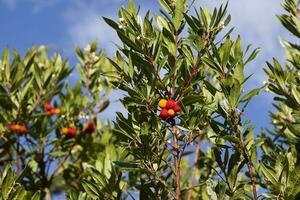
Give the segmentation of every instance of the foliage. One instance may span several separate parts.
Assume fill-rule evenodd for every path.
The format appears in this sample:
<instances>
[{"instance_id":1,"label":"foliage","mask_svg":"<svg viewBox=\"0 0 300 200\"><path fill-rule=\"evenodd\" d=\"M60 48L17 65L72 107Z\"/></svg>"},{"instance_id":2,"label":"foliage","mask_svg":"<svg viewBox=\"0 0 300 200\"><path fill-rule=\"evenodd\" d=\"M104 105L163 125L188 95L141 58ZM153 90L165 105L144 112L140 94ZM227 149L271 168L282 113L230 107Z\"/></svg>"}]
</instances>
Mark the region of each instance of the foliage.
<instances>
[{"instance_id":1,"label":"foliage","mask_svg":"<svg viewBox=\"0 0 300 200\"><path fill-rule=\"evenodd\" d=\"M27 168L21 181L28 190L42 190L46 196L48 192L54 192L62 189L81 188L81 181L85 163L94 164L102 159L105 149L110 148L111 151L116 151L112 145L115 140L110 131L110 126L108 122L102 123L97 116L109 105L108 96L112 88L108 81L113 74L112 70L102 50L98 52L96 43L92 43L84 50L77 48L77 53L80 63L77 67L81 80L70 83L68 78L72 70L68 65L67 61L62 59L60 55L56 53L49 59L45 46L34 47L27 52L23 60L16 50L11 59L9 50L5 48L1 61L2 71L0 76L1 100L0 110L2 114L0 118L1 146L1 163L12 161L18 175L22 169ZM75 136L64 134L63 130L68 127L73 129ZM26 128L23 132L11 128L17 124ZM86 131L86 127L89 123L95 126L96 131ZM47 111L45 104L49 104L57 112Z\"/></svg>"},{"instance_id":2,"label":"foliage","mask_svg":"<svg viewBox=\"0 0 300 200\"><path fill-rule=\"evenodd\" d=\"M11 166L10 165L6 165L1 172L1 183L0 194L1 192L0 199L3 200L7 200L24 199L39 200L40 198L40 191L33 192L29 191L26 191L22 185L21 186L20 181L23 177L26 170L26 167L23 171L19 176L15 176L15 175Z\"/></svg>"},{"instance_id":3,"label":"foliage","mask_svg":"<svg viewBox=\"0 0 300 200\"><path fill-rule=\"evenodd\" d=\"M95 42L83 49L75 48L79 63L75 70L57 53L51 56L44 46L30 48L23 58L15 51L4 50L0 62L0 158L2 176L0 199L50 199L53 193L63 190L69 200L112 199L236 199L299 199L300 191L299 182L300 144L299 119L300 101L299 74L300 58L299 45L293 41L279 40L286 51L287 60L284 65L275 59L264 69L269 79L264 88L274 94L274 111L270 113L273 127L263 131L259 135L254 133L254 125L244 117L250 102L264 87L250 89L244 87L252 76L244 73L247 65L255 59L261 49L242 44L241 36L231 38L232 29L228 28L231 18L227 11L227 3L210 11L207 7L195 8L186 0L159 0L161 7L160 13L144 13L130 0L127 7L122 6L118 12L119 22L105 17L105 21L117 34L120 40L115 55L107 58L103 51L99 51ZM298 0L285 0L283 7L287 13L278 16L279 21L296 39L300 37L299 4ZM112 90L122 91L124 95L121 100L126 112L117 112L115 121L100 120L101 112L109 106L109 95Z\"/></svg>"},{"instance_id":4,"label":"foliage","mask_svg":"<svg viewBox=\"0 0 300 200\"><path fill-rule=\"evenodd\" d=\"M268 62L265 71L268 76L267 89L275 94L274 98L275 102L274 106L276 111L270 114L274 128L274 130L269 131L272 136L268 137L264 134L259 138L264 155L260 167L265 179L262 186L269 191L264 196L268 199L299 199L300 193L300 189L298 185L299 179L299 164L300 160L299 149L300 134L299 129L299 109L300 103L299 76L300 56L299 45L292 41L288 41L281 39L281 45L285 48L287 60L285 64L281 65L275 58L272 63ZM298 39L300 36L299 5L299 1L293 0L285 0L283 7L287 14L282 14L277 16L283 26Z\"/></svg>"}]
</instances>

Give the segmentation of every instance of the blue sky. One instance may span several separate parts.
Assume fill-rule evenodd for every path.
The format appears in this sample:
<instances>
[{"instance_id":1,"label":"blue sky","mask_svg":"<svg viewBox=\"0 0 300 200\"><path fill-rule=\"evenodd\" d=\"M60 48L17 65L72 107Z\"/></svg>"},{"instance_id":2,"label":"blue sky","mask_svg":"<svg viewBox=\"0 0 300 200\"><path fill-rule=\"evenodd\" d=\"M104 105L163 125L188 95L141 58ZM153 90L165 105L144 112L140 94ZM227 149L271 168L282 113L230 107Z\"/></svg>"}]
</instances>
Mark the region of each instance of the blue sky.
<instances>
[{"instance_id":1,"label":"blue sky","mask_svg":"<svg viewBox=\"0 0 300 200\"><path fill-rule=\"evenodd\" d=\"M71 64L74 64L74 46L79 45L84 46L92 40L97 39L101 47L105 49L108 53L112 53L114 49L114 42L118 42L116 35L102 20L102 15L116 19L118 9L122 4L126 4L129 0L0 0L0 52L5 47L15 48L23 53L32 45L46 45L61 53L66 57L70 57ZM278 40L279 36L285 38L290 37L281 26L275 16L283 11L280 6L281 1L271 0L239 0L237 1L229 0L229 12L232 16L232 21L230 25L236 27L233 36L240 34L245 45L246 44L252 43L254 47L261 47L261 52L257 60L248 66L247 73L255 73L245 88L247 91L255 87L261 86L265 78L262 68L265 67L265 61L269 61L274 57L278 58L280 61L284 61L284 51L279 44ZM268 113L272 107L272 96L264 92L260 96L254 99L249 105L246 118L251 118L257 132L263 127L266 127L269 122ZM141 5L143 11L148 8L153 12L158 11L159 5L157 0L136 0L135 2ZM226 1L218 0L196 0L196 6L203 5L207 5L212 7ZM107 116L120 108L117 104L117 106L111 106L111 110L102 114ZM112 99L117 100L120 95L114 94Z\"/></svg>"}]
</instances>

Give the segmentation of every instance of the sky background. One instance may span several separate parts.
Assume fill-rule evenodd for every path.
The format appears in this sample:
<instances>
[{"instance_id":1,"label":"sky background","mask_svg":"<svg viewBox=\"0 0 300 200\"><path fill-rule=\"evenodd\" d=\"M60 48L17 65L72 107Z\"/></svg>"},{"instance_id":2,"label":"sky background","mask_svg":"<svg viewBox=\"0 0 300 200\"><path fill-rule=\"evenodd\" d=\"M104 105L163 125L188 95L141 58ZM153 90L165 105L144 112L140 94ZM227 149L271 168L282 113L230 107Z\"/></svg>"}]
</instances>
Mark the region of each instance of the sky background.
<instances>
[{"instance_id":1,"label":"sky background","mask_svg":"<svg viewBox=\"0 0 300 200\"><path fill-rule=\"evenodd\" d=\"M74 66L76 62L74 51L75 45L85 46L90 42L96 39L101 47L105 49L108 54L112 55L115 49L114 42L118 43L119 41L111 28L103 22L102 16L117 19L117 11L121 5L127 4L128 0L0 0L0 52L6 47L18 49L22 54L33 45L45 45L69 58L71 66ZM248 84L246 85L245 90L248 91L256 87L262 86L265 76L262 69L265 65L265 61L271 61L274 56L283 63L285 54L279 43L279 37L287 38L291 37L282 27L276 18L276 14L280 14L283 11L280 5L283 1L273 0L229 0L229 12L232 16L232 20L229 27L236 27L232 37L241 35L244 46L248 44L253 44L253 47L261 47L261 52L256 60L247 67L247 74L254 73ZM268 126L269 122L268 112L272 109L272 96L263 91L260 96L255 98L249 105L246 111L246 118L250 118L256 127L255 131L258 133L260 129ZM160 7L158 0L135 0L136 4L140 4L143 14L146 9L150 9L152 13L159 11ZM225 2L221 0L196 0L196 7L206 5L211 8L218 6ZM102 118L109 118L113 117L113 113L122 107L118 104L112 104L108 110L102 114ZM113 93L112 98L115 102L121 97L118 93Z\"/></svg>"},{"instance_id":2,"label":"sky background","mask_svg":"<svg viewBox=\"0 0 300 200\"><path fill-rule=\"evenodd\" d=\"M69 57L71 66L75 66L76 62L74 51L75 45L85 46L90 42L96 39L101 47L105 49L108 55L112 55L115 49L114 44L119 42L116 35L110 27L104 23L102 16L117 19L117 11L122 4L127 4L128 0L0 0L0 53L6 47L18 49L22 54L33 45L47 45L53 50L60 52L65 58ZM284 51L279 43L279 37L286 38L292 37L282 27L275 16L283 11L280 5L283 1L273 0L229 0L229 12L232 16L232 20L229 26L236 28L231 37L235 38L237 35L241 35L244 46L248 44L253 44L253 47L261 47L261 52L256 60L248 66L247 71L248 74L254 73L249 82L244 89L247 91L262 86L265 79L263 69L266 61L271 61L274 56L282 63L285 56ZM253 124L256 126L255 132L258 134L261 128L268 127L270 120L268 114L272 109L272 96L264 91L250 103L246 112L245 118L251 119ZM146 9L150 9L152 13L159 11L160 7L157 0L135 0L135 2L141 6L143 14ZM122 107L118 103L114 103L102 114L102 118L113 118L115 111L119 111ZM196 0L196 7L206 5L211 8L225 2L221 0ZM120 97L120 93L114 93L111 97L113 101L117 101ZM73 80L77 77L73 75Z\"/></svg>"}]
</instances>

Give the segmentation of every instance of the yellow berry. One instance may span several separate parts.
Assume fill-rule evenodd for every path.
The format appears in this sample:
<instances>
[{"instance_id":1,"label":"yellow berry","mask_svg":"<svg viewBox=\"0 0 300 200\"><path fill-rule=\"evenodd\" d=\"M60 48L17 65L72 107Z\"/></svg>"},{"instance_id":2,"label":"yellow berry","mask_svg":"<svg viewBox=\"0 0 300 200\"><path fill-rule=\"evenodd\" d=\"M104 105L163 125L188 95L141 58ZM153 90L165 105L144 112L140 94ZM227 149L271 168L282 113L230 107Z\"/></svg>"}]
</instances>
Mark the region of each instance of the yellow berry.
<instances>
[{"instance_id":1,"label":"yellow berry","mask_svg":"<svg viewBox=\"0 0 300 200\"><path fill-rule=\"evenodd\" d=\"M68 128L63 128L62 131L65 135L66 134L68 133Z\"/></svg>"},{"instance_id":2,"label":"yellow berry","mask_svg":"<svg viewBox=\"0 0 300 200\"><path fill-rule=\"evenodd\" d=\"M168 115L171 117L174 117L175 115L175 111L173 109L169 109L168 111Z\"/></svg>"},{"instance_id":3,"label":"yellow berry","mask_svg":"<svg viewBox=\"0 0 300 200\"><path fill-rule=\"evenodd\" d=\"M158 104L160 108L165 108L167 103L167 100L165 99L161 99Z\"/></svg>"}]
</instances>

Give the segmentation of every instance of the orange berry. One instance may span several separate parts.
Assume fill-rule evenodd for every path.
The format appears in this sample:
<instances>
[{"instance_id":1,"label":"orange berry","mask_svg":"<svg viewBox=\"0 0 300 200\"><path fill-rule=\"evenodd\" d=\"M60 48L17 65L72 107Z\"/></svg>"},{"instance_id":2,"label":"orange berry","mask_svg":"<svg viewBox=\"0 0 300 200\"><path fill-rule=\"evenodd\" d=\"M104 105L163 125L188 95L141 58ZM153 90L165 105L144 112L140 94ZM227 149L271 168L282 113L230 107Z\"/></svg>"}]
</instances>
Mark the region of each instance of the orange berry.
<instances>
[{"instance_id":1,"label":"orange berry","mask_svg":"<svg viewBox=\"0 0 300 200\"><path fill-rule=\"evenodd\" d=\"M66 134L68 133L68 128L63 128L62 131L65 135Z\"/></svg>"},{"instance_id":2,"label":"orange berry","mask_svg":"<svg viewBox=\"0 0 300 200\"><path fill-rule=\"evenodd\" d=\"M54 110L53 108L53 113L56 114L60 114L61 110L59 108L55 108Z\"/></svg>"},{"instance_id":3,"label":"orange berry","mask_svg":"<svg viewBox=\"0 0 300 200\"><path fill-rule=\"evenodd\" d=\"M160 116L162 119L166 119L168 116L168 110L166 109L162 109L160 112Z\"/></svg>"},{"instance_id":4,"label":"orange berry","mask_svg":"<svg viewBox=\"0 0 300 200\"><path fill-rule=\"evenodd\" d=\"M169 109L173 109L175 106L176 102L173 100L168 100L166 104L166 108Z\"/></svg>"},{"instance_id":5,"label":"orange berry","mask_svg":"<svg viewBox=\"0 0 300 200\"><path fill-rule=\"evenodd\" d=\"M176 114L174 110L172 109L170 109L167 111L169 116L172 117L174 117Z\"/></svg>"},{"instance_id":6,"label":"orange berry","mask_svg":"<svg viewBox=\"0 0 300 200\"><path fill-rule=\"evenodd\" d=\"M167 100L165 99L161 99L158 104L159 107L161 108L165 108L167 103Z\"/></svg>"},{"instance_id":7,"label":"orange berry","mask_svg":"<svg viewBox=\"0 0 300 200\"><path fill-rule=\"evenodd\" d=\"M19 131L20 129L20 125L16 124L15 127L15 131Z\"/></svg>"},{"instance_id":8,"label":"orange berry","mask_svg":"<svg viewBox=\"0 0 300 200\"><path fill-rule=\"evenodd\" d=\"M17 130L16 128L16 124L12 124L10 125L9 126L9 131L13 132Z\"/></svg>"},{"instance_id":9,"label":"orange berry","mask_svg":"<svg viewBox=\"0 0 300 200\"><path fill-rule=\"evenodd\" d=\"M27 131L27 127L24 125L20 125L19 128L19 132L22 133L26 133Z\"/></svg>"}]
</instances>

